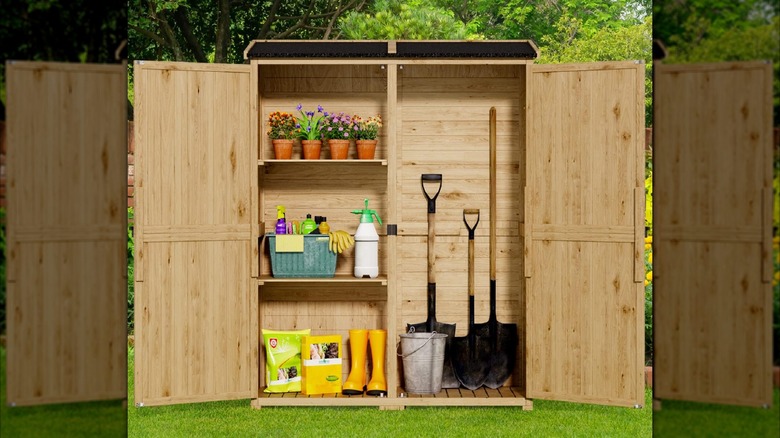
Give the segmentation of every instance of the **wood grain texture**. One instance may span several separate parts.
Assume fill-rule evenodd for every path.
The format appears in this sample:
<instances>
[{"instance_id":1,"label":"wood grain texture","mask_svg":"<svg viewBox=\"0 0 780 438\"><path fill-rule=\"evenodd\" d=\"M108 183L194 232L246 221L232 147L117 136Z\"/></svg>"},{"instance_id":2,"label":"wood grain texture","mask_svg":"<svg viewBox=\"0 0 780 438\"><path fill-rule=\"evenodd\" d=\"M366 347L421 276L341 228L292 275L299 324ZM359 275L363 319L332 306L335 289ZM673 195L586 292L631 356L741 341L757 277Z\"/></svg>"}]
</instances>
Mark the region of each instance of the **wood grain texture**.
<instances>
[{"instance_id":1,"label":"wood grain texture","mask_svg":"<svg viewBox=\"0 0 780 438\"><path fill-rule=\"evenodd\" d=\"M9 62L6 69L8 105L7 133L8 137L7 284L7 403L17 406L126 398L126 392L126 171L125 66L28 62Z\"/></svg>"},{"instance_id":2,"label":"wood grain texture","mask_svg":"<svg viewBox=\"0 0 780 438\"><path fill-rule=\"evenodd\" d=\"M644 386L642 378L643 334L644 297L641 283L635 282L635 228L645 213L635 203L635 188L642 187L643 145L639 140L644 127L643 113L638 113L637 100L643 95L637 77L645 77L641 65L625 62L578 65L532 66L529 87L526 212L532 212L525 222L525 232L530 235L526 304L527 356L526 384L528 397L624 405L644 404Z\"/></svg>"},{"instance_id":3,"label":"wood grain texture","mask_svg":"<svg viewBox=\"0 0 780 438\"><path fill-rule=\"evenodd\" d=\"M771 185L771 101L771 65L763 63L724 63L692 66L657 65L655 77L656 109L654 139L656 146L654 250L655 366L654 398L759 406L772 403L771 380L771 283L766 275L771 235L771 213L767 208L767 194Z\"/></svg>"},{"instance_id":4,"label":"wood grain texture","mask_svg":"<svg viewBox=\"0 0 780 438\"><path fill-rule=\"evenodd\" d=\"M256 201L250 199L256 168L250 132L249 66L221 66L192 68L186 63L147 63L136 65L136 99L143 112L137 115L136 178L143 190L137 199L136 229L142 231L135 245L143 251L144 277L136 285L136 403L150 405L252 397L256 395L258 345L256 280L251 278L252 253L250 211Z\"/></svg>"}]
</instances>

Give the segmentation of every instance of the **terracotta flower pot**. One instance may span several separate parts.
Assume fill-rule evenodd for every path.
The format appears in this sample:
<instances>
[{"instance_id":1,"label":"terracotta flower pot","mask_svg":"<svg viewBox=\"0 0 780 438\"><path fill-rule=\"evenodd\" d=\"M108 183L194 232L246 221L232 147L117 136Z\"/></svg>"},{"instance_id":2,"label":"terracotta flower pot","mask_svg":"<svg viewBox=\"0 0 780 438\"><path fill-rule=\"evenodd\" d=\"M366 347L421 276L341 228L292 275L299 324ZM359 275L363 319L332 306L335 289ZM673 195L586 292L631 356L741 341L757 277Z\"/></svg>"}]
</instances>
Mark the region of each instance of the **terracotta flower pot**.
<instances>
[{"instance_id":1,"label":"terracotta flower pot","mask_svg":"<svg viewBox=\"0 0 780 438\"><path fill-rule=\"evenodd\" d=\"M293 140L281 139L273 139L272 142L276 159L291 159L292 153L293 144Z\"/></svg>"},{"instance_id":2,"label":"terracotta flower pot","mask_svg":"<svg viewBox=\"0 0 780 438\"><path fill-rule=\"evenodd\" d=\"M302 140L303 159L314 160L319 160L320 156L322 141L320 140Z\"/></svg>"},{"instance_id":3,"label":"terracotta flower pot","mask_svg":"<svg viewBox=\"0 0 780 438\"><path fill-rule=\"evenodd\" d=\"M358 159L369 160L374 159L377 142L377 140L357 140L356 142Z\"/></svg>"},{"instance_id":4,"label":"terracotta flower pot","mask_svg":"<svg viewBox=\"0 0 780 438\"><path fill-rule=\"evenodd\" d=\"M349 145L349 140L335 139L329 139L328 142L328 146L330 150L331 159L337 159L341 160L343 159L347 159L348 155Z\"/></svg>"}]
</instances>

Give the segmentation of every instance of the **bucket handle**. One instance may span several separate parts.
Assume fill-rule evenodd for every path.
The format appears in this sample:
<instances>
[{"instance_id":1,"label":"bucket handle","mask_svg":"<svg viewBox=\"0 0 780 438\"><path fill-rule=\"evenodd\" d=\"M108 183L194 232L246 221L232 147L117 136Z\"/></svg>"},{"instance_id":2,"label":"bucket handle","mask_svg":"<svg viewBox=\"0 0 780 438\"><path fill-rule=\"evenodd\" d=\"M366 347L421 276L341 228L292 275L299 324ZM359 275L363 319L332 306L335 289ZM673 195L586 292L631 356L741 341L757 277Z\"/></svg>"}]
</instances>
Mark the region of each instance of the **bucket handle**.
<instances>
[{"instance_id":1,"label":"bucket handle","mask_svg":"<svg viewBox=\"0 0 780 438\"><path fill-rule=\"evenodd\" d=\"M424 347L429 341L433 339L433 338L437 333L436 331L432 331L430 337L420 346L408 354L404 356L400 351L399 353L400 345L400 341L397 345L397 356L404 358L406 358L412 355ZM411 330L410 333L412 332Z\"/></svg>"}]
</instances>

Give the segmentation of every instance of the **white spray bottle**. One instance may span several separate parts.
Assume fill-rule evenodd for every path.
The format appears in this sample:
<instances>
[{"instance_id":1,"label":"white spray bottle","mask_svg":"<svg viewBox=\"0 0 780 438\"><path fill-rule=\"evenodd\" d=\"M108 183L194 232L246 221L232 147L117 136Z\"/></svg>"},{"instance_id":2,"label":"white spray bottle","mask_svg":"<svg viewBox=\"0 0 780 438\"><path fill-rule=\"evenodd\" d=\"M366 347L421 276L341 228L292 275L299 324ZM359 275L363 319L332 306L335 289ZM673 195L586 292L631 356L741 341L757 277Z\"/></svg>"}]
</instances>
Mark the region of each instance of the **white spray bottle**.
<instances>
[{"instance_id":1,"label":"white spray bottle","mask_svg":"<svg viewBox=\"0 0 780 438\"><path fill-rule=\"evenodd\" d=\"M360 223L355 235L355 258L354 277L361 278L367 277L374 278L378 277L378 245L379 237L375 229L373 222L373 217L375 217L381 226L382 222L375 210L368 209L368 204L369 200L365 199L365 208L361 210L353 210L352 213L360 215Z\"/></svg>"}]
</instances>

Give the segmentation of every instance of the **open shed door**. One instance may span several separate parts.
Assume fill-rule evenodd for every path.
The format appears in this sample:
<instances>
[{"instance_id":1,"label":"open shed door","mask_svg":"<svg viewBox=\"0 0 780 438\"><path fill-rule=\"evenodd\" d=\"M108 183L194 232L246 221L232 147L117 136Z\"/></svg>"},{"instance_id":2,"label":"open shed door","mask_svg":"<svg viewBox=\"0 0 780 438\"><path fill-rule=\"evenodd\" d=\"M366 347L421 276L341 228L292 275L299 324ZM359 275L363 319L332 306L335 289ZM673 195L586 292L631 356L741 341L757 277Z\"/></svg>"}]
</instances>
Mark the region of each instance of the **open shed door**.
<instances>
[{"instance_id":1,"label":"open shed door","mask_svg":"<svg viewBox=\"0 0 780 438\"><path fill-rule=\"evenodd\" d=\"M654 294L655 398L757 406L771 404L772 400L772 289L772 185L772 68L770 63L748 62L695 65L672 65L656 64L654 78L655 99L654 254Z\"/></svg>"},{"instance_id":2,"label":"open shed door","mask_svg":"<svg viewBox=\"0 0 780 438\"><path fill-rule=\"evenodd\" d=\"M250 116L250 70L248 65L224 65L138 61L135 65L136 140L135 283L135 403L139 406L255 397L257 392L257 288L252 286L251 271L250 216L253 166L257 166L256 146L250 144L250 123L259 123Z\"/></svg>"},{"instance_id":3,"label":"open shed door","mask_svg":"<svg viewBox=\"0 0 780 438\"><path fill-rule=\"evenodd\" d=\"M7 325L7 402L11 405L31 405L126 398L126 125L126 65L109 65L11 61L6 64L8 106Z\"/></svg>"},{"instance_id":4,"label":"open shed door","mask_svg":"<svg viewBox=\"0 0 780 438\"><path fill-rule=\"evenodd\" d=\"M527 290L526 350L527 364L527 397L627 406L644 405L644 275L643 246L644 220L644 64L632 62L612 62L571 65L531 65L528 77L528 122L527 175L525 209L525 270Z\"/></svg>"}]
</instances>

